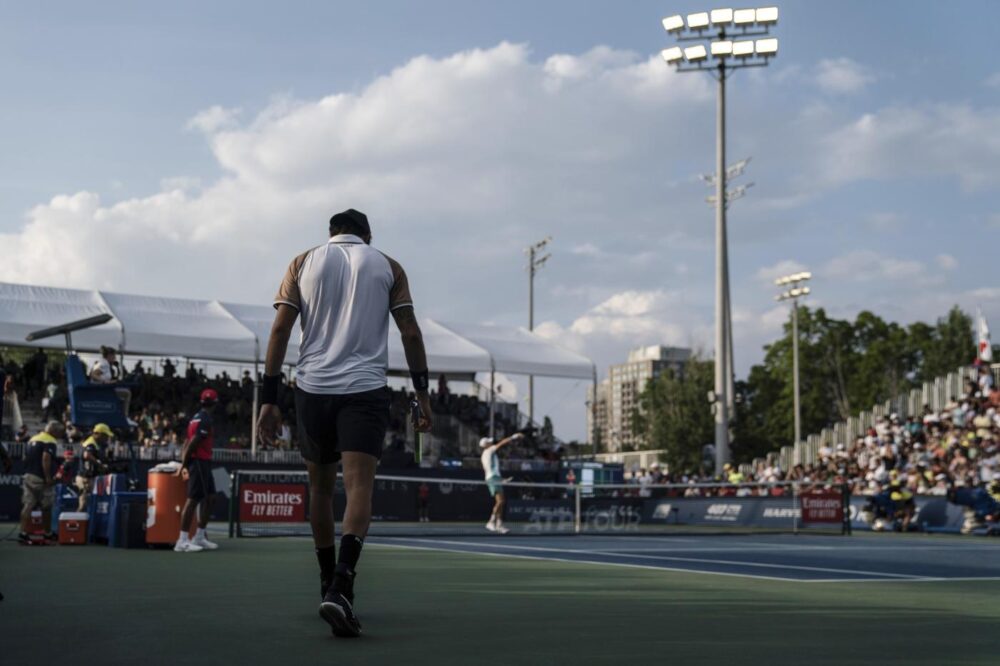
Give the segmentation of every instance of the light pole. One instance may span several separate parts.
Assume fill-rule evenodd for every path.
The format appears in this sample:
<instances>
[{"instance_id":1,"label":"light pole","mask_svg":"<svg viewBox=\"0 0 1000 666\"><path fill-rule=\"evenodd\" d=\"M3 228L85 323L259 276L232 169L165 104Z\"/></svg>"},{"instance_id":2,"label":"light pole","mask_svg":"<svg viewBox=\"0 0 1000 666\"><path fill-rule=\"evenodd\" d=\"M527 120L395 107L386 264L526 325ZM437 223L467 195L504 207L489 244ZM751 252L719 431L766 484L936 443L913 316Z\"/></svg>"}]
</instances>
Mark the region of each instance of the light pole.
<instances>
[{"instance_id":1,"label":"light pole","mask_svg":"<svg viewBox=\"0 0 1000 666\"><path fill-rule=\"evenodd\" d=\"M734 412L734 361L732 331L732 317L731 300L729 291L728 260L728 247L725 247L723 264L726 268L724 302L724 328L727 337L724 375L726 383L726 406L728 417L732 419ZM726 213L732 202L745 196L749 188L753 186L753 181L727 191L724 204ZM726 168L725 177L727 183L742 175L751 159L748 157ZM716 186L716 179L714 174L701 175L702 180L712 187ZM715 207L717 200L717 195L711 195L706 198L706 202Z\"/></svg>"},{"instance_id":2,"label":"light pole","mask_svg":"<svg viewBox=\"0 0 1000 666\"><path fill-rule=\"evenodd\" d=\"M662 20L665 31L675 35L678 42L702 42L685 47L675 46L663 50L661 54L665 61L681 72L708 72L718 80L716 173L714 177L716 217L715 361L715 438L716 470L730 460L729 441L729 416L731 401L731 362L730 358L731 330L728 278L728 252L726 220L726 205L730 195L727 189L725 103L726 80L735 69L766 66L771 58L777 54L778 40L768 36L770 28L778 21L778 7L766 7L757 9L719 9L691 14L670 16Z\"/></svg>"},{"instance_id":3,"label":"light pole","mask_svg":"<svg viewBox=\"0 0 1000 666\"><path fill-rule=\"evenodd\" d=\"M775 297L778 302L792 300L792 330L793 352L793 399L794 421L794 464L801 463L800 449L801 433L800 398L799 381L798 324L798 299L810 294L810 287L800 285L812 278L811 272L802 272L785 276L775 280L775 284L780 287L791 287Z\"/></svg>"},{"instance_id":4,"label":"light pole","mask_svg":"<svg viewBox=\"0 0 1000 666\"><path fill-rule=\"evenodd\" d=\"M540 269L551 256L550 252L540 256L552 239L550 236L524 249L529 258L528 268L529 278L529 331L533 331L534 321L534 280L536 272ZM529 427L534 426L534 394L533 375L529 375Z\"/></svg>"}]
</instances>

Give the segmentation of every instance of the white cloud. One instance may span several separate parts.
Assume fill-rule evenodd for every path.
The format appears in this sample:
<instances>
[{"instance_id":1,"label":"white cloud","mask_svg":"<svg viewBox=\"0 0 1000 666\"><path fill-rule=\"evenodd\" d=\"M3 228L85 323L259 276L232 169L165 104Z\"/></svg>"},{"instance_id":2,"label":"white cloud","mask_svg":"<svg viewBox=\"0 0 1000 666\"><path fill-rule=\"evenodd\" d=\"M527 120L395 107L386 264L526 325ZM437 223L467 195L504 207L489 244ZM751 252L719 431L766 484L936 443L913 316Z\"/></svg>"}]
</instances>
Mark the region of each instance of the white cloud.
<instances>
[{"instance_id":1,"label":"white cloud","mask_svg":"<svg viewBox=\"0 0 1000 666\"><path fill-rule=\"evenodd\" d=\"M833 59L824 59L816 66L815 79L818 86L825 92L832 94L853 94L859 92L876 79L868 68L846 57Z\"/></svg>"},{"instance_id":2,"label":"white cloud","mask_svg":"<svg viewBox=\"0 0 1000 666\"><path fill-rule=\"evenodd\" d=\"M165 178L160 193L113 202L92 191L59 196L30 210L21 230L0 235L8 259L0 269L0 280L262 301L269 297L289 257L324 238L326 220L333 211L353 206L370 214L376 242L407 265L417 296L453 292L456 272L464 276L461 298L424 298L425 310L464 311L464 318L483 318L488 304L478 296L506 275L517 276L520 246L537 235L538 227L581 247L606 232L608 220L626 214L637 224L656 219L658 240L706 233L689 215L679 215L664 225L662 196L645 181L666 182L662 144L691 154L699 145L685 128L713 98L706 77L679 76L659 60L601 47L587 53L532 61L527 46L504 43L493 48L471 50L442 58L416 57L355 93L338 93L314 100L278 99L250 120L240 123L240 110L213 106L193 116L187 127L203 132L224 175L213 182ZM638 249L621 247L616 255L644 261L655 255L655 241ZM91 261L94 256L116 256L117 261ZM693 196L689 207L701 210Z\"/></svg>"},{"instance_id":3,"label":"white cloud","mask_svg":"<svg viewBox=\"0 0 1000 666\"><path fill-rule=\"evenodd\" d=\"M822 272L824 276L853 282L868 282L876 280L912 280L916 278L927 277L928 268L921 261L901 259L885 256L870 250L858 250L833 258L826 263Z\"/></svg>"},{"instance_id":4,"label":"white cloud","mask_svg":"<svg viewBox=\"0 0 1000 666\"><path fill-rule=\"evenodd\" d=\"M954 256L944 253L946 254L940 254L935 258L935 262L939 268L945 271L954 271L958 266L958 261Z\"/></svg>"},{"instance_id":5,"label":"white cloud","mask_svg":"<svg viewBox=\"0 0 1000 666\"><path fill-rule=\"evenodd\" d=\"M554 321L546 321L535 329L539 334L578 351L589 354L599 362L619 362L624 349L643 345L660 344L691 346L697 335L700 323L692 314L692 308L685 303L682 294L663 290L629 290L611 296L579 316L566 328Z\"/></svg>"},{"instance_id":6,"label":"white cloud","mask_svg":"<svg viewBox=\"0 0 1000 666\"><path fill-rule=\"evenodd\" d=\"M870 227L879 232L894 232L902 229L903 218L900 214L893 212L877 212L868 215L866 220Z\"/></svg>"},{"instance_id":7,"label":"white cloud","mask_svg":"<svg viewBox=\"0 0 1000 666\"><path fill-rule=\"evenodd\" d=\"M219 105L215 105L198 113L186 123L186 129L199 131L208 134L235 127L242 112L242 108L225 108Z\"/></svg>"},{"instance_id":8,"label":"white cloud","mask_svg":"<svg viewBox=\"0 0 1000 666\"><path fill-rule=\"evenodd\" d=\"M200 187L201 183L200 179L191 177L181 176L176 177L170 177L161 179L160 184L160 189L165 192L175 190L188 191L196 189Z\"/></svg>"},{"instance_id":9,"label":"white cloud","mask_svg":"<svg viewBox=\"0 0 1000 666\"><path fill-rule=\"evenodd\" d=\"M856 120L827 134L822 140L818 151L820 178L827 187L868 179L877 180L936 177L956 177L964 188L971 190L1000 185L1000 109L977 109L967 105L941 104L927 107L892 107L865 114Z\"/></svg>"},{"instance_id":10,"label":"white cloud","mask_svg":"<svg viewBox=\"0 0 1000 666\"><path fill-rule=\"evenodd\" d=\"M598 257L603 254L602 250L592 243L586 242L575 246L570 250L572 254L591 257Z\"/></svg>"},{"instance_id":11,"label":"white cloud","mask_svg":"<svg viewBox=\"0 0 1000 666\"><path fill-rule=\"evenodd\" d=\"M203 133L222 175L214 180L164 178L158 192L118 201L114 192L61 194L27 211L23 227L0 237L5 253L0 280L267 303L290 257L323 239L330 212L353 206L370 214L377 244L406 265L421 315L446 319L521 323L525 297L522 247L549 233L557 238L537 292L542 332L589 355L601 368L623 359L628 347L655 343L711 348L714 316L711 212L703 206L704 189L692 176L710 168L714 94L708 77L678 75L658 59L600 47L584 54L533 59L526 45L504 44L438 58L418 56L353 92L337 92L318 99L276 99L254 116L216 106L197 114L187 126ZM745 117L756 132L735 134L734 141L748 141L757 187L739 209L740 224L772 234L779 257L801 256L787 241L811 228L781 211L799 208L848 182L912 177L950 178L970 188L1000 184L1000 110L961 105L884 108L847 121L832 99L782 116L767 95L746 95ZM734 266L752 266L733 278L738 370L754 360L788 315L757 282L804 268L791 259L763 269L753 254L757 239L733 244ZM861 253L826 262L846 285L823 287L824 299L858 299L865 308L879 304L869 293L882 280L911 295L910 284L923 288L944 266L929 257L952 248L924 248L921 261L906 255L911 247L888 246L900 257ZM941 292L925 293L898 306L937 307ZM824 269L822 248L810 251L810 267ZM743 93L767 82L748 77Z\"/></svg>"},{"instance_id":12,"label":"white cloud","mask_svg":"<svg viewBox=\"0 0 1000 666\"><path fill-rule=\"evenodd\" d=\"M756 278L762 282L771 283L778 278L807 270L806 266L794 260L785 259L771 266L759 268L756 274Z\"/></svg>"}]
</instances>

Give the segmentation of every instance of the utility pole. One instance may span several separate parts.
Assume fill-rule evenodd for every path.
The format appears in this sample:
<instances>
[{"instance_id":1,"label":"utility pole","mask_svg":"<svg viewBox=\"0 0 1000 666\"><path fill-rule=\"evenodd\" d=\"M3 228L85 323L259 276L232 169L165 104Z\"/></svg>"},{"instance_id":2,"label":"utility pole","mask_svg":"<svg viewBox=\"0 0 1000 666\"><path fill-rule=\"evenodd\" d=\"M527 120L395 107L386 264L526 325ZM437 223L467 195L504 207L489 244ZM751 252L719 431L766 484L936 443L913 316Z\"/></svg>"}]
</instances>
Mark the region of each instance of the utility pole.
<instances>
[{"instance_id":1,"label":"utility pole","mask_svg":"<svg viewBox=\"0 0 1000 666\"><path fill-rule=\"evenodd\" d=\"M775 297L778 302L791 300L792 306L793 375L794 445L793 459L795 464L801 463L801 425L800 402L799 373L799 363L798 304L798 299L809 294L811 290L806 286L799 286L812 278L811 272L802 272L778 278L774 283L781 288L788 285L792 287Z\"/></svg>"},{"instance_id":2,"label":"utility pole","mask_svg":"<svg viewBox=\"0 0 1000 666\"><path fill-rule=\"evenodd\" d=\"M534 280L536 272L540 269L551 256L550 252L540 256L552 239L550 236L524 249L529 258L528 266L529 280L529 331L533 331L534 325ZM533 375L529 375L529 403L528 408L529 426L533 426L535 421L534 416L534 390Z\"/></svg>"}]
</instances>

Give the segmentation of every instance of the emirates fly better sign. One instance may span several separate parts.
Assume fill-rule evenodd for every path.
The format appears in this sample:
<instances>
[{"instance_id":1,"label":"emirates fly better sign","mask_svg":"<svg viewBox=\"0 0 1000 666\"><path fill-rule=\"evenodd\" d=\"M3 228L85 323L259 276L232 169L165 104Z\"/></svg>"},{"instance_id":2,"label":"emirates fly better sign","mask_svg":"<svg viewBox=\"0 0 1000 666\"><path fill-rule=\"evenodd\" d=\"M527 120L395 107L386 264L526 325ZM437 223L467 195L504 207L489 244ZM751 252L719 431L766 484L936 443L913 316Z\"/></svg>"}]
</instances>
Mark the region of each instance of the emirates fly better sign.
<instances>
[{"instance_id":1,"label":"emirates fly better sign","mask_svg":"<svg viewBox=\"0 0 1000 666\"><path fill-rule=\"evenodd\" d=\"M239 487L239 503L240 519L245 521L304 522L306 518L306 496L307 488L305 484L265 483L245 483Z\"/></svg>"},{"instance_id":2,"label":"emirates fly better sign","mask_svg":"<svg viewBox=\"0 0 1000 666\"><path fill-rule=\"evenodd\" d=\"M816 493L803 493L800 497L802 521L806 523L839 523L843 521L844 514L843 509L843 498L840 493L818 492Z\"/></svg>"}]
</instances>

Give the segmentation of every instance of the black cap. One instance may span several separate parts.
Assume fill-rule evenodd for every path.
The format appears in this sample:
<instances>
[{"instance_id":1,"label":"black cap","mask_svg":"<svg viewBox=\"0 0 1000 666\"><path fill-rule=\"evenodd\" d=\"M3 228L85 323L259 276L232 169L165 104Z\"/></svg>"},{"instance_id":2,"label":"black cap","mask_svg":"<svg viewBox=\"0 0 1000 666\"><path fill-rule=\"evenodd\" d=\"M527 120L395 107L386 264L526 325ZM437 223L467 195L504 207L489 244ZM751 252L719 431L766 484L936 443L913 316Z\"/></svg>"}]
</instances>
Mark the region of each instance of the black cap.
<instances>
[{"instance_id":1,"label":"black cap","mask_svg":"<svg viewBox=\"0 0 1000 666\"><path fill-rule=\"evenodd\" d=\"M371 232L367 216L359 211L352 208L336 214L331 217L329 224L329 228L331 233L338 228L343 230L347 233L352 233L359 236L370 236Z\"/></svg>"}]
</instances>

